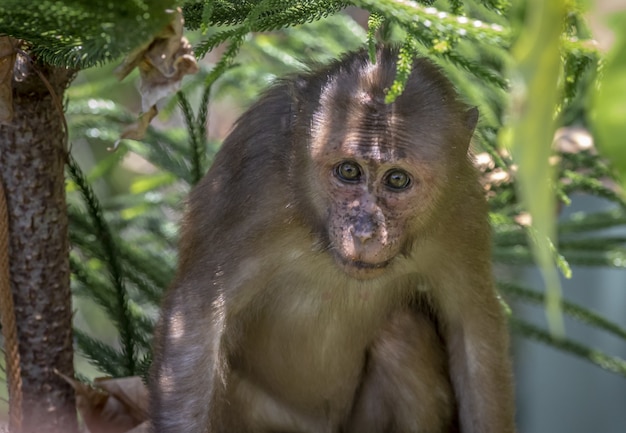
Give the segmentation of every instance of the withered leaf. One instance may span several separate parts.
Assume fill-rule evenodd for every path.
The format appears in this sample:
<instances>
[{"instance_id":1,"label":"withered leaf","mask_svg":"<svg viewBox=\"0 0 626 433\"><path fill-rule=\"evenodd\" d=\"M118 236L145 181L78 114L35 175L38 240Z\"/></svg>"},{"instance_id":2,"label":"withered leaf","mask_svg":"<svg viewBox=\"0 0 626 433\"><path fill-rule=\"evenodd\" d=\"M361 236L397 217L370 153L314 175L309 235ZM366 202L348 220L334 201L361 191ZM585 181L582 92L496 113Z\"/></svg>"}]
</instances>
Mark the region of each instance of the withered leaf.
<instances>
[{"instance_id":1,"label":"withered leaf","mask_svg":"<svg viewBox=\"0 0 626 433\"><path fill-rule=\"evenodd\" d=\"M140 377L136 376L121 378L99 378L95 380L93 386L77 381L62 374L57 373L75 388L78 409L90 433L138 433L147 431L147 416L148 392Z\"/></svg>"},{"instance_id":2,"label":"withered leaf","mask_svg":"<svg viewBox=\"0 0 626 433\"><path fill-rule=\"evenodd\" d=\"M120 140L125 139L140 140L144 138L148 127L151 121L158 113L156 105L152 105L147 112L141 113L137 120L133 123L127 126L122 133L119 140L117 140L113 148L108 150L116 150Z\"/></svg>"},{"instance_id":3,"label":"withered leaf","mask_svg":"<svg viewBox=\"0 0 626 433\"><path fill-rule=\"evenodd\" d=\"M173 11L173 19L154 39L140 47L130 54L115 72L120 80L127 76L136 66L140 72L140 92L142 99L142 109L143 113L139 125L143 126L146 120L150 121L156 113L149 118L145 117L147 113L152 113L156 108L156 103L161 99L174 93L179 90L184 75L196 73L199 69L190 44L186 38L182 36L184 22L180 8ZM133 128L131 132L121 137L139 140L145 136L145 129Z\"/></svg>"}]
</instances>

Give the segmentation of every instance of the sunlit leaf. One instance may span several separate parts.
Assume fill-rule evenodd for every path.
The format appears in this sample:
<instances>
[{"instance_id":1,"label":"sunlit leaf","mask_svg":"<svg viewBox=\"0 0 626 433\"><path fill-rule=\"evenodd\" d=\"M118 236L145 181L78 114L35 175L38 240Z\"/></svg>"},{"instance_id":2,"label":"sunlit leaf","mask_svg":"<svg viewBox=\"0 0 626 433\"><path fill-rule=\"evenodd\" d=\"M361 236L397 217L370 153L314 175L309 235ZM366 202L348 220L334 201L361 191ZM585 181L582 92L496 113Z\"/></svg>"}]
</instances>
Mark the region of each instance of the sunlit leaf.
<instances>
[{"instance_id":1,"label":"sunlit leaf","mask_svg":"<svg viewBox=\"0 0 626 433\"><path fill-rule=\"evenodd\" d=\"M555 199L553 185L553 173L549 161L552 140L555 129L554 120L559 93L557 85L560 71L560 35L565 9L563 0L529 0L526 5L527 17L519 38L512 47L513 63L511 71L512 91L512 100L509 113L509 126L500 137L510 148L514 159L518 165L517 185L524 206L531 216L532 228L528 231L532 238L531 247L542 274L547 289L546 310L551 331L559 335L564 332L560 305L561 295L559 278L550 241L555 238Z\"/></svg>"},{"instance_id":2,"label":"sunlit leaf","mask_svg":"<svg viewBox=\"0 0 626 433\"><path fill-rule=\"evenodd\" d=\"M166 172L160 172L156 174L149 176L144 176L135 180L131 185L130 188L131 193L135 194L139 194L159 188L170 184L176 181L176 177L172 173Z\"/></svg>"}]
</instances>

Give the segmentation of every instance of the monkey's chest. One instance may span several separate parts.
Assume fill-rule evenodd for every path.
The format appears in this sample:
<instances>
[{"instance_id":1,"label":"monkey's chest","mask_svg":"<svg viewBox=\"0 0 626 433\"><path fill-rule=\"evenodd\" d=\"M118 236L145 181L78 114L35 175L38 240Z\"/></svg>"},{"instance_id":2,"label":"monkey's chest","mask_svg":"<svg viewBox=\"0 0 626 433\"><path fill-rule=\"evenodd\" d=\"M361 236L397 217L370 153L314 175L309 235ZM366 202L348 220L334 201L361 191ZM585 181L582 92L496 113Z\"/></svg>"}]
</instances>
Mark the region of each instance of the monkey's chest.
<instances>
[{"instance_id":1,"label":"monkey's chest","mask_svg":"<svg viewBox=\"0 0 626 433\"><path fill-rule=\"evenodd\" d=\"M278 400L295 408L305 408L309 411L324 411L331 407L336 411L347 410L351 405L363 371L367 349L382 320L381 304L374 299L346 299L316 291L298 298L286 296L278 303L264 310L248 323L245 338L238 346L241 356L240 374L251 381ZM333 413L324 415L333 419Z\"/></svg>"}]
</instances>

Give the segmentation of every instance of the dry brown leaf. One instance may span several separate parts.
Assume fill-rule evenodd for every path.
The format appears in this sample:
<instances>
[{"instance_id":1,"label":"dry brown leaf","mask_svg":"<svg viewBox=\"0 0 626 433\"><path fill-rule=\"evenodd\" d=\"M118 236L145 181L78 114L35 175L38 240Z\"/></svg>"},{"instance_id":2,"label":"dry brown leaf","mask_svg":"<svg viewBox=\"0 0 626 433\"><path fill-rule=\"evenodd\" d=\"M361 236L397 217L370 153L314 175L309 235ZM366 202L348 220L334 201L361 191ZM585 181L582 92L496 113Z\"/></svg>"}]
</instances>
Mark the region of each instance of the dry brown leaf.
<instances>
[{"instance_id":1,"label":"dry brown leaf","mask_svg":"<svg viewBox=\"0 0 626 433\"><path fill-rule=\"evenodd\" d=\"M148 403L148 391L145 385L139 376L131 376L133 377L115 378L99 378L95 379L94 384L119 400L127 407L129 411L136 419L141 420L147 419Z\"/></svg>"},{"instance_id":2,"label":"dry brown leaf","mask_svg":"<svg viewBox=\"0 0 626 433\"><path fill-rule=\"evenodd\" d=\"M142 113L137 121L125 129L120 139L126 139L140 140L144 138L148 126L157 113L156 103L161 99L177 91L180 87L184 75L196 73L199 69L190 44L182 35L184 21L179 7L174 13L172 21L151 41L138 48L126 58L123 64L116 69L116 74L120 80L127 76L136 66L140 70L140 92L142 99ZM113 149L117 148L118 140Z\"/></svg>"},{"instance_id":3,"label":"dry brown leaf","mask_svg":"<svg viewBox=\"0 0 626 433\"><path fill-rule=\"evenodd\" d=\"M117 68L115 72L120 80L127 76L136 66L140 70L140 92L142 99L142 117L156 108L156 103L161 99L174 93L179 90L184 75L196 73L199 69L190 44L186 38L182 36L184 22L181 9L179 8L173 11L174 16L171 22L151 41L138 48L127 57L122 65ZM123 134L121 138L128 138L140 141L145 135L145 129L134 128L132 134L128 135Z\"/></svg>"},{"instance_id":4,"label":"dry brown leaf","mask_svg":"<svg viewBox=\"0 0 626 433\"><path fill-rule=\"evenodd\" d=\"M121 139L125 139L140 140L144 138L148 127L151 121L159 112L154 104L148 111L141 114L135 122L127 126L122 133L119 140L116 141L113 148L108 150L116 150L118 146Z\"/></svg>"},{"instance_id":5,"label":"dry brown leaf","mask_svg":"<svg viewBox=\"0 0 626 433\"><path fill-rule=\"evenodd\" d=\"M13 116L12 85L13 72L16 58L16 53L11 39L7 36L2 36L0 39L0 123L11 123Z\"/></svg>"},{"instance_id":6,"label":"dry brown leaf","mask_svg":"<svg viewBox=\"0 0 626 433\"><path fill-rule=\"evenodd\" d=\"M88 385L61 374L57 373L73 386L76 392L77 404L78 409L87 427L91 433L137 433L147 431L147 414L148 392L146 387L138 376L122 378L99 378L94 381L94 387Z\"/></svg>"}]
</instances>

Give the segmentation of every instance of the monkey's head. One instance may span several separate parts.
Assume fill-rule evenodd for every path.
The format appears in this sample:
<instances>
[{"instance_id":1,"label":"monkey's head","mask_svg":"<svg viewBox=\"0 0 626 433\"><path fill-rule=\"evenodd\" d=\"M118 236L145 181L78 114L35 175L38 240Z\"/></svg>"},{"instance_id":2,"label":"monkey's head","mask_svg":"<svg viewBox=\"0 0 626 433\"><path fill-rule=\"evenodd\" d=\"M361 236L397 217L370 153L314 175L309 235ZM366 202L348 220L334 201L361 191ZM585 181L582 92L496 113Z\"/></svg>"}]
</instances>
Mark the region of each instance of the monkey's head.
<instances>
[{"instance_id":1,"label":"monkey's head","mask_svg":"<svg viewBox=\"0 0 626 433\"><path fill-rule=\"evenodd\" d=\"M416 59L403 94L392 104L385 104L385 97L395 78L397 51L381 49L375 64L370 63L366 52L356 54L307 79L308 89L301 89L307 98L298 111L310 119L307 151L311 162L307 168L308 196L314 204L314 211L336 262L348 275L360 279L374 278L385 273L397 257L408 254L415 243L428 236L438 223L434 220L445 213L449 201L454 199L454 190L463 187L455 178L468 179L457 175L468 167L468 148L477 119L477 111L460 102L452 85L433 64L424 59Z\"/></svg>"}]
</instances>

